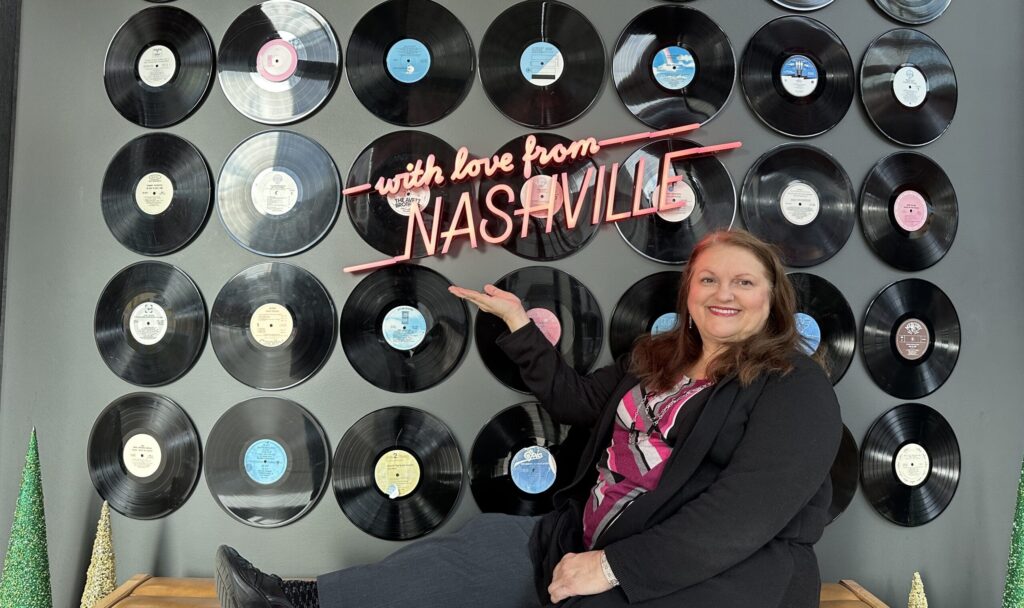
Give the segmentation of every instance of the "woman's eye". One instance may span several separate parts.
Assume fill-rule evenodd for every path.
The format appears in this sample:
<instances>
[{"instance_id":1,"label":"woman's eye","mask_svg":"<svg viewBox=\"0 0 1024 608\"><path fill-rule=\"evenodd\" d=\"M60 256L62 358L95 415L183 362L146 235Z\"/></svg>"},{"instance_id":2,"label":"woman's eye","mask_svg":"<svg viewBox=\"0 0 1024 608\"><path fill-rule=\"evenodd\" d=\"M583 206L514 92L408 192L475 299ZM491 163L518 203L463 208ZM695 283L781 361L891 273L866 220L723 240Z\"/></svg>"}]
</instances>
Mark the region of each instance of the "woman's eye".
<instances>
[{"instance_id":1,"label":"woman's eye","mask_svg":"<svg viewBox=\"0 0 1024 608\"><path fill-rule=\"evenodd\" d=\"M739 283L741 286L748 287L753 285L753 282L749 280L740 280Z\"/></svg>"},{"instance_id":2,"label":"woman's eye","mask_svg":"<svg viewBox=\"0 0 1024 608\"><path fill-rule=\"evenodd\" d=\"M712 284L715 280L709 277L705 277L701 279L701 283L704 284Z\"/></svg>"}]
</instances>

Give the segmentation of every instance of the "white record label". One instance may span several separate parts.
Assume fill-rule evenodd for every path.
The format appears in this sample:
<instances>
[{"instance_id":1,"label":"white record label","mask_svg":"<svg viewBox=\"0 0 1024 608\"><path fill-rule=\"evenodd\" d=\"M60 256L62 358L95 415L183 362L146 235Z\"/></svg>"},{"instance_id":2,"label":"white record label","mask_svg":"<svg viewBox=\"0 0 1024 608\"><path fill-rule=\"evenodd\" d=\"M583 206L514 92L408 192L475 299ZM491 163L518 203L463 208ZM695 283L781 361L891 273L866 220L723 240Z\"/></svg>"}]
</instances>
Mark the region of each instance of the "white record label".
<instances>
[{"instance_id":1,"label":"white record label","mask_svg":"<svg viewBox=\"0 0 1024 608\"><path fill-rule=\"evenodd\" d=\"M799 181L793 181L782 192L779 203L781 211L786 220L795 225L802 226L809 224L817 217L820 211L820 202L819 195L813 187L805 182Z\"/></svg>"},{"instance_id":2,"label":"white record label","mask_svg":"<svg viewBox=\"0 0 1024 608\"><path fill-rule=\"evenodd\" d=\"M251 194L253 205L261 215L279 216L287 213L293 209L299 198L299 188L295 179L287 172L272 168L267 168L258 174L252 183Z\"/></svg>"},{"instance_id":3,"label":"white record label","mask_svg":"<svg viewBox=\"0 0 1024 608\"><path fill-rule=\"evenodd\" d=\"M162 340L167 330L167 314L161 306L152 302L146 302L137 306L132 312L129 319L129 330L132 336L138 343L149 346L156 344Z\"/></svg>"},{"instance_id":4,"label":"white record label","mask_svg":"<svg viewBox=\"0 0 1024 608\"><path fill-rule=\"evenodd\" d=\"M159 172L151 172L142 177L136 186L135 193L135 201L140 210L149 215L158 215L164 212L169 207L174 195L174 186L169 177Z\"/></svg>"},{"instance_id":5,"label":"white record label","mask_svg":"<svg viewBox=\"0 0 1024 608\"><path fill-rule=\"evenodd\" d=\"M928 89L927 81L923 73L914 66L905 66L896 71L892 83L894 93L898 101L907 108L915 108L923 104L927 95Z\"/></svg>"},{"instance_id":6,"label":"white record label","mask_svg":"<svg viewBox=\"0 0 1024 608\"><path fill-rule=\"evenodd\" d=\"M139 433L129 438L125 443L122 454L122 460L126 470L135 477L146 478L152 475L158 470L162 460L162 452L159 444L153 436L145 433Z\"/></svg>"},{"instance_id":7,"label":"white record label","mask_svg":"<svg viewBox=\"0 0 1024 608\"><path fill-rule=\"evenodd\" d=\"M279 346L285 342L291 337L294 326L292 315L284 306L274 303L269 303L259 306L250 318L250 331L255 341L264 347L273 348Z\"/></svg>"},{"instance_id":8,"label":"white record label","mask_svg":"<svg viewBox=\"0 0 1024 608\"><path fill-rule=\"evenodd\" d=\"M912 487L916 487L925 481L930 469L930 459L928 453L921 445L914 443L908 443L899 449L894 460L894 470L897 477L902 484Z\"/></svg>"},{"instance_id":9,"label":"white record label","mask_svg":"<svg viewBox=\"0 0 1024 608\"><path fill-rule=\"evenodd\" d=\"M158 43L149 47L140 55L137 66L139 77L146 85L156 88L164 86L174 78L177 67L176 59L171 49Z\"/></svg>"}]
</instances>

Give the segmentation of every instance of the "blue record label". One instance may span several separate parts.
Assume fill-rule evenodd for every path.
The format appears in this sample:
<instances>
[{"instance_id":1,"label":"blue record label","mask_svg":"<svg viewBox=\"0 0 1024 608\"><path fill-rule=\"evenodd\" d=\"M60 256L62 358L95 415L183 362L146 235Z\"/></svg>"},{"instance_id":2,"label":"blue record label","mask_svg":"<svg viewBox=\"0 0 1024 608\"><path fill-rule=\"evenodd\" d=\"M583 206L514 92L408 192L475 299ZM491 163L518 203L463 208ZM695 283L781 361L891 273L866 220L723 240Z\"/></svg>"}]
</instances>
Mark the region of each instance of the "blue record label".
<instances>
[{"instance_id":1,"label":"blue record label","mask_svg":"<svg viewBox=\"0 0 1024 608\"><path fill-rule=\"evenodd\" d=\"M693 55L687 50L675 45L666 47L656 54L652 61L652 73L659 85L670 90L681 90L688 86L694 80L696 73L696 63Z\"/></svg>"},{"instance_id":2,"label":"blue record label","mask_svg":"<svg viewBox=\"0 0 1024 608\"><path fill-rule=\"evenodd\" d=\"M411 38L407 38L398 41L389 49L386 58L386 67L390 75L397 81L408 84L415 83L425 77L431 66L431 58L428 48L420 41Z\"/></svg>"},{"instance_id":3,"label":"blue record label","mask_svg":"<svg viewBox=\"0 0 1024 608\"><path fill-rule=\"evenodd\" d=\"M269 485L275 483L281 479L287 470L288 460L287 453L281 444L271 439L262 439L254 442L247 448L244 457L244 464L246 473L253 481L262 485Z\"/></svg>"},{"instance_id":4,"label":"blue record label","mask_svg":"<svg viewBox=\"0 0 1024 608\"><path fill-rule=\"evenodd\" d=\"M653 335L658 335L675 329L678 323L678 314L673 312L660 315L652 324L649 332Z\"/></svg>"},{"instance_id":5,"label":"blue record label","mask_svg":"<svg viewBox=\"0 0 1024 608\"><path fill-rule=\"evenodd\" d=\"M545 86L550 85L557 81L562 74L564 67L562 54L555 45L545 42L535 42L527 47L521 55L520 68L522 76L529 82L537 86Z\"/></svg>"},{"instance_id":6,"label":"blue record label","mask_svg":"<svg viewBox=\"0 0 1024 608\"><path fill-rule=\"evenodd\" d=\"M546 448L539 446L530 446L519 450L514 456L510 466L510 474L515 485L522 491L529 494L539 494L551 488L555 482L557 474L557 466L554 458Z\"/></svg>"},{"instance_id":7,"label":"blue record label","mask_svg":"<svg viewBox=\"0 0 1024 608\"><path fill-rule=\"evenodd\" d=\"M795 313L796 328L802 339L799 344L799 348L807 355L812 355L818 350L822 338L820 326L814 318L802 312Z\"/></svg>"},{"instance_id":8,"label":"blue record label","mask_svg":"<svg viewBox=\"0 0 1024 608\"><path fill-rule=\"evenodd\" d=\"M403 305L391 309L384 317L381 329L384 340L394 349L408 351L417 347L424 340L427 329L426 319L420 311L410 306Z\"/></svg>"},{"instance_id":9,"label":"blue record label","mask_svg":"<svg viewBox=\"0 0 1024 608\"><path fill-rule=\"evenodd\" d=\"M806 56L797 54L789 57L784 63L780 71L780 76L783 88L792 96L800 98L809 96L816 90L819 80L819 72L813 61Z\"/></svg>"}]
</instances>

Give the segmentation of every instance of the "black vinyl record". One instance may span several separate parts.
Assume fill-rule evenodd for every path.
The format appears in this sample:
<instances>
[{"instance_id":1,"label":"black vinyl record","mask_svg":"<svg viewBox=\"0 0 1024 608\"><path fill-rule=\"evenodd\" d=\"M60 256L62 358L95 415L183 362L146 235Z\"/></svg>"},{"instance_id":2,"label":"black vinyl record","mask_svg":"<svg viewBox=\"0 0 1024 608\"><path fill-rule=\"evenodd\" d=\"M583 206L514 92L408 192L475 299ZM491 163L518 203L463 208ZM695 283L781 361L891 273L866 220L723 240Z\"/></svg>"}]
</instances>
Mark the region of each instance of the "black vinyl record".
<instances>
[{"instance_id":1,"label":"black vinyl record","mask_svg":"<svg viewBox=\"0 0 1024 608\"><path fill-rule=\"evenodd\" d=\"M375 190L349 196L347 207L348 216L360 237L376 249L390 256L404 255L412 205L418 205L427 230L432 227L437 210L436 199L441 196L439 231L448 230L462 195L473 191L472 185L468 182L454 184L447 180L443 185L410 190L404 189L393 195L381 195ZM452 171L455 165L456 151L448 143L433 135L418 131L404 130L383 135L366 147L354 161L347 178L348 187L377 183L379 179L387 180L407 170L407 165L426 160L428 155L434 155L436 164L444 171ZM428 251L422 239L417 236L411 254L413 258L426 257Z\"/></svg>"},{"instance_id":2,"label":"black vinyl record","mask_svg":"<svg viewBox=\"0 0 1024 608\"><path fill-rule=\"evenodd\" d=\"M324 430L311 413L295 402L275 397L257 397L234 405L217 420L208 436L205 466L206 480L213 498L224 511L241 522L256 527L279 527L296 521L315 506L329 483L330 449Z\"/></svg>"},{"instance_id":3,"label":"black vinyl record","mask_svg":"<svg viewBox=\"0 0 1024 608\"><path fill-rule=\"evenodd\" d=\"M848 51L834 31L815 19L802 16L787 16L770 21L753 35L743 55L740 70L741 81L747 101L758 117L770 127L784 134L795 137L810 137L822 134L838 124L846 114L853 100L855 86L853 65Z\"/></svg>"},{"instance_id":4,"label":"black vinyl record","mask_svg":"<svg viewBox=\"0 0 1024 608\"><path fill-rule=\"evenodd\" d=\"M87 457L90 477L98 493L117 512L134 519L153 519L166 516L181 507L191 495L199 479L202 456L200 438L190 418L178 404L166 397L151 393L134 393L122 397L109 404L97 418L90 433Z\"/></svg>"},{"instance_id":5,"label":"black vinyl record","mask_svg":"<svg viewBox=\"0 0 1024 608\"><path fill-rule=\"evenodd\" d=\"M581 374L587 373L598 358L603 344L603 320L597 300L585 286L572 276L555 268L532 266L513 271L497 281L494 285L519 297L529 316L547 338L561 354L565 361ZM496 343L497 339L508 331L506 323L493 314L481 312L476 316L475 329L476 344L486 368L502 383L516 391L528 393L529 389L520 377L519 367L510 360Z\"/></svg>"},{"instance_id":6,"label":"black vinyl record","mask_svg":"<svg viewBox=\"0 0 1024 608\"><path fill-rule=\"evenodd\" d=\"M183 271L167 263L148 261L135 263L123 269L108 282L98 300L94 320L94 334L99 352L105 364L116 374L127 381L140 386L158 386L170 383L185 374L197 360L205 344L207 321L205 305L198 287Z\"/></svg>"},{"instance_id":7,"label":"black vinyl record","mask_svg":"<svg viewBox=\"0 0 1024 608\"><path fill-rule=\"evenodd\" d=\"M257 254L273 257L290 256L310 248L322 239L333 225L341 204L341 184L337 169L329 153L312 139L291 131L266 131L247 138L230 153L221 170L217 190L217 211L227 232L241 246Z\"/></svg>"},{"instance_id":8,"label":"black vinyl record","mask_svg":"<svg viewBox=\"0 0 1024 608\"><path fill-rule=\"evenodd\" d=\"M936 19L944 13L951 3L951 0L874 0L879 9L895 20L912 25L921 25Z\"/></svg>"},{"instance_id":9,"label":"black vinyl record","mask_svg":"<svg viewBox=\"0 0 1024 608\"><path fill-rule=\"evenodd\" d=\"M247 268L228 281L218 294L211 311L211 343L223 367L240 382L261 390L278 390L292 387L311 377L323 366L333 349L337 327L334 305L326 289L311 273L298 267L282 263L262 263Z\"/></svg>"},{"instance_id":10,"label":"black vinyl record","mask_svg":"<svg viewBox=\"0 0 1024 608\"><path fill-rule=\"evenodd\" d=\"M276 125L294 122L309 116L325 103L333 91L340 73L341 51L331 26L321 15L307 5L291 0L267 0L246 10L233 21L226 31L219 48L218 61L218 77L226 98L242 114L257 122Z\"/></svg>"},{"instance_id":11,"label":"black vinyl record","mask_svg":"<svg viewBox=\"0 0 1024 608\"><path fill-rule=\"evenodd\" d=\"M677 297L683 273L679 271L665 271L650 275L638 281L626 290L614 308L609 327L609 344L612 355L615 359L630 352L636 339L647 333L655 335L673 330L678 326Z\"/></svg>"},{"instance_id":12,"label":"black vinyl record","mask_svg":"<svg viewBox=\"0 0 1024 608\"><path fill-rule=\"evenodd\" d=\"M107 50L104 65L104 83L107 94L115 108L127 119L144 127L163 128L181 121L195 111L205 98L211 85L214 66L214 49L212 40L201 22L186 11L173 7L151 7L138 12L124 23L114 35Z\"/></svg>"},{"instance_id":13,"label":"black vinyl record","mask_svg":"<svg viewBox=\"0 0 1024 608\"><path fill-rule=\"evenodd\" d=\"M853 360L856 341L856 319L848 302L840 291L831 283L820 276L808 273L790 273L788 276L797 294L796 327L802 338L800 348L806 355L819 357L823 366L833 385L839 382Z\"/></svg>"},{"instance_id":14,"label":"black vinyl record","mask_svg":"<svg viewBox=\"0 0 1024 608\"><path fill-rule=\"evenodd\" d=\"M592 24L581 12L565 3L554 0L528 0L513 5L500 14L486 30L480 46L480 76L485 92L497 109L510 119L525 126L536 128L549 128L561 126L578 118L595 103L603 87L605 68L605 52L599 33Z\"/></svg>"},{"instance_id":15,"label":"black vinyl record","mask_svg":"<svg viewBox=\"0 0 1024 608\"><path fill-rule=\"evenodd\" d=\"M830 470L830 477L832 485L832 501L828 510L831 523L846 510L856 493L859 477L859 453L856 441L844 423L842 437L838 452Z\"/></svg>"},{"instance_id":16,"label":"black vinyl record","mask_svg":"<svg viewBox=\"0 0 1024 608\"><path fill-rule=\"evenodd\" d=\"M817 10L830 4L835 0L771 0L776 4L791 10L804 12Z\"/></svg>"},{"instance_id":17,"label":"black vinyl record","mask_svg":"<svg viewBox=\"0 0 1024 608\"><path fill-rule=\"evenodd\" d=\"M867 47L861 64L860 77L861 97L869 118L884 135L896 142L908 146L922 146L936 140L947 130L955 115L958 98L957 80L953 67L947 55L937 42L922 32L907 28L890 30L877 38Z\"/></svg>"},{"instance_id":18,"label":"black vinyl record","mask_svg":"<svg viewBox=\"0 0 1024 608\"><path fill-rule=\"evenodd\" d=\"M420 266L401 264L377 270L365 278L354 288L346 301L341 314L341 342L347 358L355 370L370 383L385 390L400 393L418 392L438 384L452 373L461 361L467 346L470 318L466 304L447 290L452 284L436 271Z\"/></svg>"},{"instance_id":19,"label":"black vinyl record","mask_svg":"<svg viewBox=\"0 0 1024 608\"><path fill-rule=\"evenodd\" d=\"M861 226L867 242L879 257L895 268L910 271L922 270L935 264L948 252L956 235L958 224L958 206L956 194L948 176L934 161L924 155L912 152L898 152L885 157L874 166L866 178L861 192L860 211Z\"/></svg>"},{"instance_id":20,"label":"black vinyl record","mask_svg":"<svg viewBox=\"0 0 1024 608\"><path fill-rule=\"evenodd\" d=\"M440 526L454 509L460 495L463 479L462 457L451 431L441 420L426 412L415 408L396 406L377 410L361 418L347 431L338 445L334 458L333 487L338 504L353 524L373 536L389 540L407 540L423 536Z\"/></svg>"},{"instance_id":21,"label":"black vinyl record","mask_svg":"<svg viewBox=\"0 0 1024 608\"><path fill-rule=\"evenodd\" d=\"M661 176L661 160L667 153L701 147L696 142L680 139L664 139L647 144L630 155L620 168L616 182L615 212L628 212L631 208L637 180L641 180L641 210L668 207L660 211L615 222L616 228L628 245L644 257L667 264L681 264L686 262L696 244L708 233L731 227L736 215L736 191L725 164L713 156L675 158L668 173L669 178L680 176L682 180L669 185L667 192L668 203L663 205L659 198L659 187ZM641 159L644 164L643 173L638 173Z\"/></svg>"},{"instance_id":22,"label":"black vinyl record","mask_svg":"<svg viewBox=\"0 0 1024 608\"><path fill-rule=\"evenodd\" d=\"M480 217L487 222L489 233L495 236L507 231L508 236L502 247L517 256L536 261L550 261L560 259L576 253L597 234L600 224L592 222L595 206L601 205L596 199L598 169L593 160L585 158L558 165L532 166L530 179L524 178L522 171L481 179L479 187ZM536 133L515 138L500 148L494 155L512 154L514 158L522 155L527 137L535 137L537 146L550 150L557 145L570 146L571 140L556 134ZM493 209L486 204L486 196L499 184L511 188L514 200L500 193L492 197ZM547 232L548 214L543 208L550 205L554 212L551 222L551 231ZM514 216L514 211L524 212L528 206L535 210L527 215ZM523 238L521 228L523 221L528 221L527 235ZM578 222L573 229L568 228L570 214ZM588 170L593 170L588 183L587 178Z\"/></svg>"},{"instance_id":23,"label":"black vinyl record","mask_svg":"<svg viewBox=\"0 0 1024 608\"><path fill-rule=\"evenodd\" d=\"M628 110L642 122L656 129L664 129L696 123L704 124L716 116L730 98L733 89L736 67L733 49L727 36L716 23L700 11L676 5L660 5L645 11L632 20L620 34L612 57L612 75L616 90Z\"/></svg>"},{"instance_id":24,"label":"black vinyl record","mask_svg":"<svg viewBox=\"0 0 1024 608\"><path fill-rule=\"evenodd\" d=\"M959 445L953 429L940 413L923 404L910 403L897 406L879 416L868 430L861 447L861 480L864 494L870 503L883 517L899 525L910 527L923 525L938 517L952 501L959 481L961 461Z\"/></svg>"},{"instance_id":25,"label":"black vinyl record","mask_svg":"<svg viewBox=\"0 0 1024 608\"><path fill-rule=\"evenodd\" d=\"M102 211L107 225L114 237L127 248L143 255L158 256L173 252L188 244L201 230L207 219L212 199L212 180L209 167L200 152L188 141L167 133L152 133L135 138L119 150L107 167L101 189Z\"/></svg>"},{"instance_id":26,"label":"black vinyl record","mask_svg":"<svg viewBox=\"0 0 1024 608\"><path fill-rule=\"evenodd\" d=\"M951 375L959 354L961 331L957 312L946 294L930 282L919 279L906 279L891 284L881 291L870 303L864 318L862 341L862 350L869 373L879 387L892 396L904 399L920 398L937 390Z\"/></svg>"},{"instance_id":27,"label":"black vinyl record","mask_svg":"<svg viewBox=\"0 0 1024 608\"><path fill-rule=\"evenodd\" d=\"M819 148L802 144L783 144L767 152L754 163L745 177L740 196L740 205L745 225L756 236L777 246L786 265L796 267L807 267L822 263L836 254L848 241L856 222L856 203L852 182L845 171L833 157Z\"/></svg>"},{"instance_id":28,"label":"black vinyl record","mask_svg":"<svg viewBox=\"0 0 1024 608\"><path fill-rule=\"evenodd\" d=\"M353 91L363 105L382 120L404 126L420 126L436 121L452 112L463 100L472 86L476 62L472 39L462 23L445 7L430 0L387 0L368 11L354 27L347 49L346 66Z\"/></svg>"}]
</instances>

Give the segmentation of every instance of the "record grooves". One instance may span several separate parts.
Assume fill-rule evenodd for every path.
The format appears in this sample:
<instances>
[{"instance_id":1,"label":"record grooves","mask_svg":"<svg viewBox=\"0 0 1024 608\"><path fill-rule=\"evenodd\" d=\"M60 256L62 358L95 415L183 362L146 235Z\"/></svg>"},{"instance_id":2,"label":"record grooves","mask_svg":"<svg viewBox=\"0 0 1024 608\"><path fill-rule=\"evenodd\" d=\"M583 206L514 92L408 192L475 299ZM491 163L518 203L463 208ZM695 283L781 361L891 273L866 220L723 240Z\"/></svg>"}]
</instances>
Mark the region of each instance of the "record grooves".
<instances>
[{"instance_id":1,"label":"record grooves","mask_svg":"<svg viewBox=\"0 0 1024 608\"><path fill-rule=\"evenodd\" d=\"M636 339L647 333L656 335L670 331L678 327L677 297L683 273L678 271L664 271L647 276L634 284L623 294L614 308L609 327L609 344L613 358L617 359L631 351Z\"/></svg>"},{"instance_id":2,"label":"record grooves","mask_svg":"<svg viewBox=\"0 0 1024 608\"><path fill-rule=\"evenodd\" d=\"M837 384L849 367L853 359L856 340L856 320L849 304L841 292L832 284L820 276L808 273L790 273L788 276L794 287L797 297L796 323L798 332L803 339L800 345L801 351L820 360L833 385Z\"/></svg>"},{"instance_id":3,"label":"record grooves","mask_svg":"<svg viewBox=\"0 0 1024 608\"><path fill-rule=\"evenodd\" d=\"M943 14L950 4L952 0L874 0L878 8L890 17L901 22L912 25L921 25L933 21Z\"/></svg>"}]
</instances>

